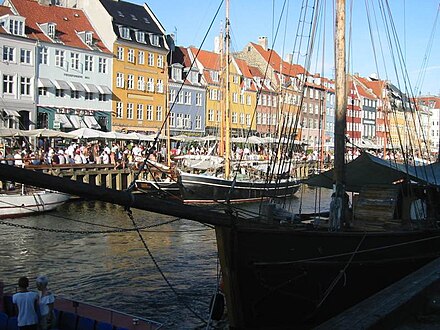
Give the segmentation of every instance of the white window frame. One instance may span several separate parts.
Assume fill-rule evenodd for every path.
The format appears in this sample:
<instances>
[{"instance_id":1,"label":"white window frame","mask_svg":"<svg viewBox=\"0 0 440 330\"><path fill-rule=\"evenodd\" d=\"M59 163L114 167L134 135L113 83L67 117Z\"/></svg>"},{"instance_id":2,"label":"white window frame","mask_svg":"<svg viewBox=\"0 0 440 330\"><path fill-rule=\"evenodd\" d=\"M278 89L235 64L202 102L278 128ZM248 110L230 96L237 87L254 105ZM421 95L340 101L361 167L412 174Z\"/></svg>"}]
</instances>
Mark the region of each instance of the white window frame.
<instances>
[{"instance_id":1,"label":"white window frame","mask_svg":"<svg viewBox=\"0 0 440 330\"><path fill-rule=\"evenodd\" d=\"M153 106L151 105L147 105L146 116L146 120L151 121L153 121Z\"/></svg>"},{"instance_id":2,"label":"white window frame","mask_svg":"<svg viewBox=\"0 0 440 330\"><path fill-rule=\"evenodd\" d=\"M124 88L124 73L118 72L117 71L116 78L116 87L120 88Z\"/></svg>"},{"instance_id":3,"label":"white window frame","mask_svg":"<svg viewBox=\"0 0 440 330\"><path fill-rule=\"evenodd\" d=\"M60 67L64 67L64 60L65 52L64 50L56 49L55 52L55 66Z\"/></svg>"},{"instance_id":4,"label":"white window frame","mask_svg":"<svg viewBox=\"0 0 440 330\"><path fill-rule=\"evenodd\" d=\"M3 46L3 61L10 62L15 62L15 49L14 47L6 46L7 45Z\"/></svg>"},{"instance_id":5,"label":"white window frame","mask_svg":"<svg viewBox=\"0 0 440 330\"><path fill-rule=\"evenodd\" d=\"M137 89L141 91L145 91L145 77L143 76L138 76L137 85Z\"/></svg>"},{"instance_id":6,"label":"white window frame","mask_svg":"<svg viewBox=\"0 0 440 330\"><path fill-rule=\"evenodd\" d=\"M138 64L143 65L145 64L145 52L140 50L138 52Z\"/></svg>"},{"instance_id":7,"label":"white window frame","mask_svg":"<svg viewBox=\"0 0 440 330\"><path fill-rule=\"evenodd\" d=\"M116 118L123 118L123 109L124 107L123 102L116 102Z\"/></svg>"},{"instance_id":8,"label":"white window frame","mask_svg":"<svg viewBox=\"0 0 440 330\"><path fill-rule=\"evenodd\" d=\"M136 115L137 120L143 120L144 114L144 105L142 104L137 104L137 108Z\"/></svg>"},{"instance_id":9,"label":"white window frame","mask_svg":"<svg viewBox=\"0 0 440 330\"><path fill-rule=\"evenodd\" d=\"M127 74L127 89L134 89L134 75L132 74Z\"/></svg>"},{"instance_id":10,"label":"white window frame","mask_svg":"<svg viewBox=\"0 0 440 330\"><path fill-rule=\"evenodd\" d=\"M132 103L127 103L127 119L133 119L134 104Z\"/></svg>"},{"instance_id":11,"label":"white window frame","mask_svg":"<svg viewBox=\"0 0 440 330\"><path fill-rule=\"evenodd\" d=\"M26 96L31 96L31 90L32 92L31 85L31 78L29 77L20 77L20 94Z\"/></svg>"},{"instance_id":12,"label":"white window frame","mask_svg":"<svg viewBox=\"0 0 440 330\"><path fill-rule=\"evenodd\" d=\"M135 50L131 48L129 48L127 54L127 61L131 63L135 63Z\"/></svg>"},{"instance_id":13,"label":"white window frame","mask_svg":"<svg viewBox=\"0 0 440 330\"><path fill-rule=\"evenodd\" d=\"M80 57L79 59L80 54L79 53L71 52L71 59L70 68L75 70L79 70L80 64L79 66L80 61Z\"/></svg>"},{"instance_id":14,"label":"white window frame","mask_svg":"<svg viewBox=\"0 0 440 330\"><path fill-rule=\"evenodd\" d=\"M23 64L31 64L31 60L32 54L31 50L22 48L21 50L20 48L20 63Z\"/></svg>"},{"instance_id":15,"label":"white window frame","mask_svg":"<svg viewBox=\"0 0 440 330\"><path fill-rule=\"evenodd\" d=\"M122 47L118 46L117 49L117 59L123 61L124 61L124 47Z\"/></svg>"}]
</instances>

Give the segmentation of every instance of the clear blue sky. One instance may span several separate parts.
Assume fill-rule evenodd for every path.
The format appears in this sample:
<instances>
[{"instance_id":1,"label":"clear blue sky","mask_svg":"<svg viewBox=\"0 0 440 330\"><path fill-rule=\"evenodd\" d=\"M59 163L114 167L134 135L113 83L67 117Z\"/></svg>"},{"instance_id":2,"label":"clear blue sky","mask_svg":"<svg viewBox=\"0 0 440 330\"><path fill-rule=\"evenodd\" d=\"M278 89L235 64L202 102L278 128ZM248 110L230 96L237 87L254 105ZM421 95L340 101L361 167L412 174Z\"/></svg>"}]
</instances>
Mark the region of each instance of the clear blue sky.
<instances>
[{"instance_id":1,"label":"clear blue sky","mask_svg":"<svg viewBox=\"0 0 440 330\"><path fill-rule=\"evenodd\" d=\"M432 31L440 0L388 0L392 12L402 51L412 86L420 89L423 94L440 94L440 21L437 22L431 53L427 54L428 42ZM232 51L239 51L250 41L257 42L259 36L267 36L271 46L276 28L281 16L282 5L286 3L274 49L281 55L286 54L293 51L302 1L298 0L231 0L230 10L232 37ZM351 72L356 72L365 77L377 71L382 79L390 79L398 85L391 58L378 3L385 0L371 0L365 1L355 0L353 8ZM176 33L178 45L199 47L222 0L146 0L168 33ZM326 28L320 28L321 34L325 31L326 39L324 48L322 39L315 41L319 51L318 60L314 59L309 70L313 72L322 72L322 49L325 49L324 74L332 79L333 72L331 10L334 1L327 0L326 19ZM224 21L225 9L223 5L202 48L208 50L213 49L215 35L219 34ZM369 2L370 21L379 28L372 27L378 65L376 66L367 20L365 2ZM424 63L425 56L429 56L422 84L418 83L419 73ZM380 50L379 36L383 51L383 57ZM145 2L138 0L129 0L139 3ZM347 0L348 8L351 2Z\"/></svg>"}]
</instances>

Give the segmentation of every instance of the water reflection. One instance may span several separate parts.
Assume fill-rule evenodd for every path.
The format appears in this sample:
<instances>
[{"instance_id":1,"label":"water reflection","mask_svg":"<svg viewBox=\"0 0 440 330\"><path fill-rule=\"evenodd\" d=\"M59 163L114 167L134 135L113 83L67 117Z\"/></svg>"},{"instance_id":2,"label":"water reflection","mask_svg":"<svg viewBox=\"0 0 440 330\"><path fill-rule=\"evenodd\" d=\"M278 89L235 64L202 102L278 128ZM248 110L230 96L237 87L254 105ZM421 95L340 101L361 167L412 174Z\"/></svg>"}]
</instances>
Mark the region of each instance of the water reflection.
<instances>
[{"instance_id":1,"label":"water reflection","mask_svg":"<svg viewBox=\"0 0 440 330\"><path fill-rule=\"evenodd\" d=\"M187 304L203 318L207 318L210 299L216 288L217 256L214 230L195 222L184 220L169 222L174 218L133 209L133 214L138 227L150 226L166 223L162 226L141 230L142 236L163 273L179 294L179 299L169 288L145 249L136 231L109 233L91 233L91 231L105 231L116 228L132 228L132 222L122 207L107 203L86 201L76 201L65 204L52 213L6 221L10 223L38 228L30 229L0 225L0 277L13 291L18 277L25 275L34 280L41 273L49 276L51 289L56 293L166 323L166 328L177 329L194 328L202 323L182 305ZM308 204L305 209L313 210L314 193L308 192ZM299 207L299 199L295 198L292 203Z\"/></svg>"}]
</instances>

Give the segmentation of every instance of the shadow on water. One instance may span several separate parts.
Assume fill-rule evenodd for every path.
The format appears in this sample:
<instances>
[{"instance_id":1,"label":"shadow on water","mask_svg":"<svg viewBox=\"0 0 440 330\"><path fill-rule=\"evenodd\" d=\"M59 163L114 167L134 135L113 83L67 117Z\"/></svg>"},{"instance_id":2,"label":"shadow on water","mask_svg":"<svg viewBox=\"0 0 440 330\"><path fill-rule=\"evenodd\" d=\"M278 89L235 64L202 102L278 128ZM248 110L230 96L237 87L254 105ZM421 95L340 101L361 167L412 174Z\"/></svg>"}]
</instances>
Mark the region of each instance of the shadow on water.
<instances>
[{"instance_id":1,"label":"shadow on water","mask_svg":"<svg viewBox=\"0 0 440 330\"><path fill-rule=\"evenodd\" d=\"M171 217L133 209L134 217L138 227L152 227L141 231L142 236L160 268L179 296L175 295L164 280L143 245L137 233L133 231L102 233L105 231L132 228L132 223L123 208L112 204L92 201L74 201L65 204L53 212L36 216L5 220L9 224L26 226L24 228L1 224L0 239L0 278L7 286L7 291L14 291L17 279L21 276L28 276L31 280L31 289L35 289L32 279L43 273L49 277L51 290L58 294L165 323L167 328L188 329L200 326L201 322L185 305L190 306L202 319L207 319L210 299L216 289L217 275L217 254L214 230L195 222L181 219L173 222ZM299 204L299 198L294 198L293 203Z\"/></svg>"}]
</instances>

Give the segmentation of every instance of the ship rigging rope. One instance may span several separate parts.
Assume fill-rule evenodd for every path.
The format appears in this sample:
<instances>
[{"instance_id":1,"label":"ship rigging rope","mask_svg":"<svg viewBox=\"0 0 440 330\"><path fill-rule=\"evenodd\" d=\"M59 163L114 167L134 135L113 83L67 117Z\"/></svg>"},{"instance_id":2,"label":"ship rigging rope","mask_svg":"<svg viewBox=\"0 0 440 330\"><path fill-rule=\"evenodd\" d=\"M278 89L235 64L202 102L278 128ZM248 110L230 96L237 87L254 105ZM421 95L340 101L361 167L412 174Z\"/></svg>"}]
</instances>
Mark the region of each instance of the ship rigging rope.
<instances>
[{"instance_id":1,"label":"ship rigging rope","mask_svg":"<svg viewBox=\"0 0 440 330\"><path fill-rule=\"evenodd\" d=\"M316 309L319 309L320 307L324 302L333 290L334 288L342 277L344 277L344 287L346 283L346 271L349 266L351 263L354 257L357 253L358 252L360 247L365 239L367 233L365 232L362 238L356 248L351 255L350 258L345 265L343 269L341 269L327 289L323 297L319 303L316 307Z\"/></svg>"},{"instance_id":2,"label":"ship rigging rope","mask_svg":"<svg viewBox=\"0 0 440 330\"><path fill-rule=\"evenodd\" d=\"M163 272L160 267L153 255L147 244L145 239L143 237L141 232L138 228L131 209L128 208L126 211L128 216L132 222L133 226L137 233L144 247L152 261L153 261L154 265L168 286L175 295L179 303L191 312L194 316L205 324L208 322L197 314L196 311L191 308L182 298L168 279Z\"/></svg>"},{"instance_id":3,"label":"ship rigging rope","mask_svg":"<svg viewBox=\"0 0 440 330\"><path fill-rule=\"evenodd\" d=\"M133 179L127 190L130 191L135 187L135 183L141 173L146 165L147 162L150 155L154 152L154 148L156 148L159 138L160 134L165 127L166 122L167 123L174 106L177 102L173 102L163 121L161 126L156 135L153 142L146 155L143 161L138 170L134 175ZM224 0L221 0L220 3L212 20L197 52L189 68L190 72L195 63L201 50L206 39L223 4ZM176 94L176 99L182 91L184 86L184 82L182 82L179 89Z\"/></svg>"},{"instance_id":4,"label":"ship rigging rope","mask_svg":"<svg viewBox=\"0 0 440 330\"><path fill-rule=\"evenodd\" d=\"M253 264L258 267L260 266L263 267L271 265L289 265L299 263L318 261L336 258L346 256L351 256L354 252L347 252L343 253L325 256L305 259L296 260L292 261L276 262L254 262ZM365 253L373 252L378 251L409 245L415 244L432 240L440 239L440 235L435 235L437 236L432 236L416 240L400 243L386 245L379 247L356 251L357 255Z\"/></svg>"}]
</instances>

